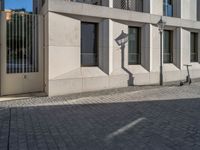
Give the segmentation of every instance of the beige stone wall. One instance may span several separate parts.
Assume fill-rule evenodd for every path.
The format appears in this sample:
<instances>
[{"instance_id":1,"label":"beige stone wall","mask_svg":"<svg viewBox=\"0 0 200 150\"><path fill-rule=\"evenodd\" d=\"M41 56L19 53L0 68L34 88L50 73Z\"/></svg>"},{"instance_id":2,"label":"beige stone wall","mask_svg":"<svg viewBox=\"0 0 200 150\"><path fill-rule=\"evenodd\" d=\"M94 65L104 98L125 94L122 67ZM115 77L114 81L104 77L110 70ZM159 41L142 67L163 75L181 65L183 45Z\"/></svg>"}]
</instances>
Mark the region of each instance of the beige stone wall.
<instances>
[{"instance_id":1,"label":"beige stone wall","mask_svg":"<svg viewBox=\"0 0 200 150\"><path fill-rule=\"evenodd\" d=\"M163 0L149 0L151 1L150 5L152 6L150 8L152 9L150 9L152 14L158 15L162 15L163 13Z\"/></svg>"},{"instance_id":2,"label":"beige stone wall","mask_svg":"<svg viewBox=\"0 0 200 150\"><path fill-rule=\"evenodd\" d=\"M200 1L198 0L181 0L181 18L186 19L195 20L196 22L197 18L197 1Z\"/></svg>"},{"instance_id":3,"label":"beige stone wall","mask_svg":"<svg viewBox=\"0 0 200 150\"><path fill-rule=\"evenodd\" d=\"M45 78L48 95L57 95L95 90L112 88L128 86L129 77L129 73L131 73L134 79L134 85L157 84L159 83L160 50L160 35L156 24L162 14L162 3L160 1L151 1L151 4L158 4L150 8L151 14L133 12L105 7L86 5L78 3L69 3L59 0L59 3L51 0L48 7L49 11L46 16L46 25L48 28L46 37L47 39L45 61L46 61L45 70L46 75ZM166 29L174 31L174 47L173 51L174 55L174 59L172 64L164 64L164 82L177 81L184 79L186 75L186 68L182 65L190 63L190 32L194 31L199 32L200 27L198 22L194 22L192 18L185 20L179 18L165 17L164 18L167 22ZM95 22L99 24L98 51L99 49L99 66L95 67L81 67L80 60L80 25L81 21ZM128 32L128 26L136 26L141 27L142 35L142 45L141 49L142 55L142 61L141 65L128 65L128 44L125 45L124 66L128 71L128 72L122 68L122 58L121 47L116 43L115 39L123 32L127 34ZM200 63L194 63L191 72L192 78L200 78Z\"/></svg>"}]
</instances>

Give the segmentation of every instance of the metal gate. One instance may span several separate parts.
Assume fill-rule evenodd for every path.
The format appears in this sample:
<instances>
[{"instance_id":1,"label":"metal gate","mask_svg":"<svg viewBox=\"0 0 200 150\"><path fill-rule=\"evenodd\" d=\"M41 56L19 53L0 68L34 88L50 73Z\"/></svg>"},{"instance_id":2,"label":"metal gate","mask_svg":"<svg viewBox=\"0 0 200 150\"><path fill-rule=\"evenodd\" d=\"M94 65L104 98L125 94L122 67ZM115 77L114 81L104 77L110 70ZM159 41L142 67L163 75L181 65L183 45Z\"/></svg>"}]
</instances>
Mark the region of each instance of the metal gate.
<instances>
[{"instance_id":1,"label":"metal gate","mask_svg":"<svg viewBox=\"0 0 200 150\"><path fill-rule=\"evenodd\" d=\"M2 12L1 15L1 95L17 94L33 92L38 92L43 91L43 48L42 43L43 39L42 30L43 25L42 24L42 16L34 14L23 12Z\"/></svg>"}]
</instances>

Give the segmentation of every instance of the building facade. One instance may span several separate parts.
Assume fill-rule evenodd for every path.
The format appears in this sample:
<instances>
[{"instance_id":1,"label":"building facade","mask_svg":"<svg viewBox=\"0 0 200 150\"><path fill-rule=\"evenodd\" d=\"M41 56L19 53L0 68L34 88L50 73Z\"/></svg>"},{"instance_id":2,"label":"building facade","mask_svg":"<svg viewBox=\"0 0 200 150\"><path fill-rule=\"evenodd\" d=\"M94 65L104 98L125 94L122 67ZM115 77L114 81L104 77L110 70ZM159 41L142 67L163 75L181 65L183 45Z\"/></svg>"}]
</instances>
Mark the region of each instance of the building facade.
<instances>
[{"instance_id":1,"label":"building facade","mask_svg":"<svg viewBox=\"0 0 200 150\"><path fill-rule=\"evenodd\" d=\"M45 61L45 78L46 90L49 95L56 95L79 92L104 89L120 87L124 87L130 85L146 85L159 83L160 63L160 35L158 30L157 23L161 17L167 22L163 35L164 78L164 82L179 81L185 79L187 74L185 64L191 64L191 78L200 78L200 15L200 0L47 0L45 1L36 2L38 7L37 11L45 16Z\"/></svg>"},{"instance_id":2,"label":"building facade","mask_svg":"<svg viewBox=\"0 0 200 150\"><path fill-rule=\"evenodd\" d=\"M42 82L43 89L42 90L50 96L89 91L138 85L144 85L159 84L160 78L160 52L161 46L160 35L157 24L161 17L167 22L163 34L163 58L164 82L168 82L184 80L187 74L185 64L191 64L190 72L193 79L200 78L200 0L34 0L33 7L34 12L41 16L39 27L41 36L39 42L40 69L41 74L33 79L38 79L38 82L29 82L30 85L25 88L32 92L30 87ZM23 74L23 77L29 79L27 74Z\"/></svg>"}]
</instances>

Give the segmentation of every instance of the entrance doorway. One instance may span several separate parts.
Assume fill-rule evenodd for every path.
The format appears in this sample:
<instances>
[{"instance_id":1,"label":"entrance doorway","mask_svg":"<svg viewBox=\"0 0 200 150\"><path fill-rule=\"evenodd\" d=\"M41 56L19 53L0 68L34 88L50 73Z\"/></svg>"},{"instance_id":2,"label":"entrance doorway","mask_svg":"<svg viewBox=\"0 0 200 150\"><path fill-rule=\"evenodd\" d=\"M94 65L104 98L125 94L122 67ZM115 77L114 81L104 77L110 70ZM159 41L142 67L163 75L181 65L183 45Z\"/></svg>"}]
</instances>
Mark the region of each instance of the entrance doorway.
<instances>
[{"instance_id":1,"label":"entrance doorway","mask_svg":"<svg viewBox=\"0 0 200 150\"><path fill-rule=\"evenodd\" d=\"M43 78L43 52L42 41L43 39L41 27L43 27L42 22L42 16L34 14L22 12L2 12L1 15L1 60L0 58L1 64L1 95L6 95L27 93L34 92L42 92L44 87Z\"/></svg>"}]
</instances>

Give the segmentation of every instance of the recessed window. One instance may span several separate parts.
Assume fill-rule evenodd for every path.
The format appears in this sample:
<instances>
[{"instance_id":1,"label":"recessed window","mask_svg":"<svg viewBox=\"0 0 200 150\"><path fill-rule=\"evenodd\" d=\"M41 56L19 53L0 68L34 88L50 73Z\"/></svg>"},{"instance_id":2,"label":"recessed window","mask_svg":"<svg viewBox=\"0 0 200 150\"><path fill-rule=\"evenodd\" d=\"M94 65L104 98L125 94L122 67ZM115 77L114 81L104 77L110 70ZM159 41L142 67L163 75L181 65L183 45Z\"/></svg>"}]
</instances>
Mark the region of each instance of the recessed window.
<instances>
[{"instance_id":1,"label":"recessed window","mask_svg":"<svg viewBox=\"0 0 200 150\"><path fill-rule=\"evenodd\" d=\"M42 0L42 7L44 5L45 1L46 0Z\"/></svg>"},{"instance_id":2,"label":"recessed window","mask_svg":"<svg viewBox=\"0 0 200 150\"><path fill-rule=\"evenodd\" d=\"M82 22L81 25L81 65L84 66L97 66L98 64L98 52L97 48L98 26L96 23L92 23Z\"/></svg>"},{"instance_id":3,"label":"recessed window","mask_svg":"<svg viewBox=\"0 0 200 150\"><path fill-rule=\"evenodd\" d=\"M200 21L200 0L197 0L197 21Z\"/></svg>"},{"instance_id":4,"label":"recessed window","mask_svg":"<svg viewBox=\"0 0 200 150\"><path fill-rule=\"evenodd\" d=\"M162 33L164 33L163 36L163 49L164 47L163 51L164 63L172 63L173 61L173 32L169 30L166 30Z\"/></svg>"},{"instance_id":5,"label":"recessed window","mask_svg":"<svg viewBox=\"0 0 200 150\"><path fill-rule=\"evenodd\" d=\"M129 65L132 65L141 64L141 29L138 27L129 27L129 34L128 49L128 61Z\"/></svg>"},{"instance_id":6,"label":"recessed window","mask_svg":"<svg viewBox=\"0 0 200 150\"><path fill-rule=\"evenodd\" d=\"M167 16L168 16L172 17L173 15L173 1L171 0L163 0L163 10L164 14L162 15Z\"/></svg>"},{"instance_id":7,"label":"recessed window","mask_svg":"<svg viewBox=\"0 0 200 150\"><path fill-rule=\"evenodd\" d=\"M196 33L191 33L191 62L198 62L198 34Z\"/></svg>"}]
</instances>

